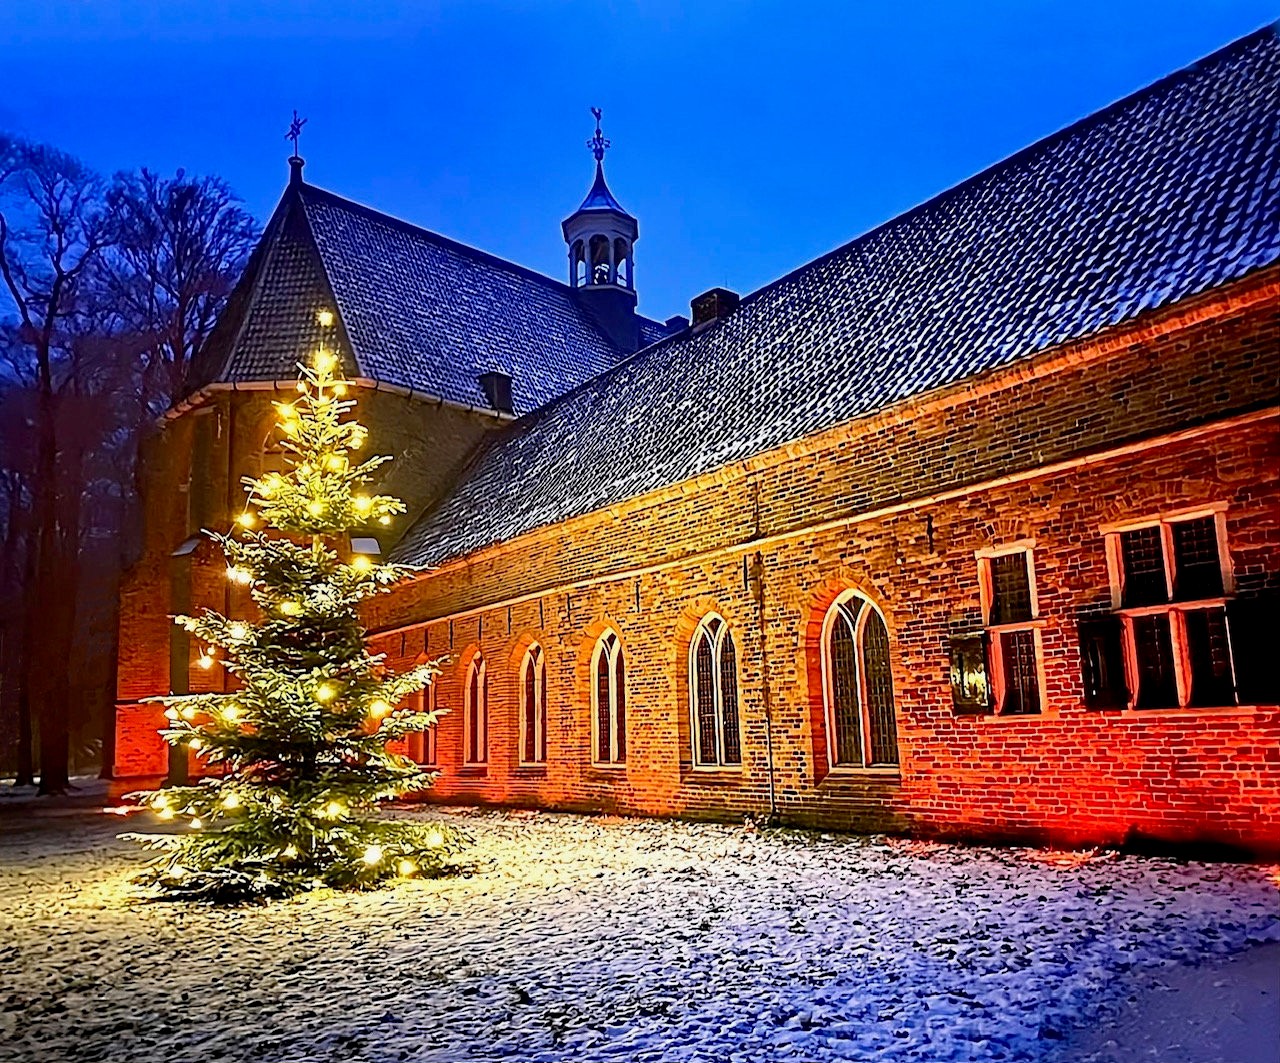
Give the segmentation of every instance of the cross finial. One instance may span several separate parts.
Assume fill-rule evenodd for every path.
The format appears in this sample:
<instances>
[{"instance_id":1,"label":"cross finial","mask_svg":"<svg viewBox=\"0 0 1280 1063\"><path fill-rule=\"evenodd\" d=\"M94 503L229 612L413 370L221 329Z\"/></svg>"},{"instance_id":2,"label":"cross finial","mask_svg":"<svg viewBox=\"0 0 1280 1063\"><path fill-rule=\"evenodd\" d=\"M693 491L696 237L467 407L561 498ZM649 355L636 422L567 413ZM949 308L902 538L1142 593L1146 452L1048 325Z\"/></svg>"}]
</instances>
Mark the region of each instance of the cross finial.
<instances>
[{"instance_id":1,"label":"cross finial","mask_svg":"<svg viewBox=\"0 0 1280 1063\"><path fill-rule=\"evenodd\" d=\"M293 111L293 118L288 132L285 137L293 142L293 158L299 158L298 144L302 130L308 119L300 119L295 108Z\"/></svg>"},{"instance_id":2,"label":"cross finial","mask_svg":"<svg viewBox=\"0 0 1280 1063\"><path fill-rule=\"evenodd\" d=\"M602 110L597 107L592 107L591 110L596 122L594 135L587 141L587 145L591 150L595 159L598 163L602 161L606 150L611 146L611 142L602 135L601 123Z\"/></svg>"}]
</instances>

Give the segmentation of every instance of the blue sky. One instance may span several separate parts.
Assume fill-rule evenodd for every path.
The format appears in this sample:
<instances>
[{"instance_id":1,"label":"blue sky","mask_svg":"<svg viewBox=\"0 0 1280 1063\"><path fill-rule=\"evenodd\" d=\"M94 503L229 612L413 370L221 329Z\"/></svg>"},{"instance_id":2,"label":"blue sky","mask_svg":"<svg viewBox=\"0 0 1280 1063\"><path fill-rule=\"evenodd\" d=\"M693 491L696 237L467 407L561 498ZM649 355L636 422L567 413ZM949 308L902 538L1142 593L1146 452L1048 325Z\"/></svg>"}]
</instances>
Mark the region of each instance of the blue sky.
<instances>
[{"instance_id":1,"label":"blue sky","mask_svg":"<svg viewBox=\"0 0 1280 1063\"><path fill-rule=\"evenodd\" d=\"M690 297L716 284L746 293L1039 138L1276 18L1274 6L1256 0L1005 2L974 4L865 3L457 2L243 0L0 0L8 91L0 95L0 126L69 150L104 171L140 166L222 174L265 221L287 177L285 131L294 106L309 120L302 144L307 180L560 278L567 272L558 222L578 204L591 182L589 106L604 108L610 187L641 224L635 259L642 310L658 318L687 311Z\"/></svg>"}]
</instances>

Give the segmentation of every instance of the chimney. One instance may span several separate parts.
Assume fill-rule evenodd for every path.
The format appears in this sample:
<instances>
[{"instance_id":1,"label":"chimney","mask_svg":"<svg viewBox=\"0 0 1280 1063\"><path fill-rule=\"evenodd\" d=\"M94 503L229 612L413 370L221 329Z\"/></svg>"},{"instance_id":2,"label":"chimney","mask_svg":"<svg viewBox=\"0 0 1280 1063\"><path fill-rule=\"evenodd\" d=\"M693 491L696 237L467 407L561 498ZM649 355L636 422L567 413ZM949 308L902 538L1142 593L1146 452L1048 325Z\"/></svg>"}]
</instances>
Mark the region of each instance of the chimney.
<instances>
[{"instance_id":1,"label":"chimney","mask_svg":"<svg viewBox=\"0 0 1280 1063\"><path fill-rule=\"evenodd\" d=\"M693 329L727 317L738 306L740 299L737 294L724 288L716 287L694 298L691 303Z\"/></svg>"},{"instance_id":2,"label":"chimney","mask_svg":"<svg viewBox=\"0 0 1280 1063\"><path fill-rule=\"evenodd\" d=\"M514 412L512 397L512 379L509 373L494 370L480 374L478 380L489 406L500 413L510 414Z\"/></svg>"}]
</instances>

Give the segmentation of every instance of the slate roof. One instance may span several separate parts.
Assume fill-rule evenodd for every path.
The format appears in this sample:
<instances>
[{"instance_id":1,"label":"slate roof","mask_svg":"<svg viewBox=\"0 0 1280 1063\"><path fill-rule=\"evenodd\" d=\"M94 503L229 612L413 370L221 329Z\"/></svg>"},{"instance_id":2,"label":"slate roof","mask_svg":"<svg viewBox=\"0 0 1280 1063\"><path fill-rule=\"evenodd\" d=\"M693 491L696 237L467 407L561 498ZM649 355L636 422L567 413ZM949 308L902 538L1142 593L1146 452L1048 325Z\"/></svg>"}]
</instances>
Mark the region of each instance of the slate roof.
<instances>
[{"instance_id":1,"label":"slate roof","mask_svg":"<svg viewBox=\"0 0 1280 1063\"><path fill-rule=\"evenodd\" d=\"M618 363L630 351L618 349L565 284L301 182L287 190L247 271L243 287L203 360L193 368L193 388L215 381L241 382L292 379L299 354L315 344L314 310L335 305L345 337L346 372L467 405L486 405L477 377L493 369L511 374L515 411L528 412ZM662 324L641 318L641 335L649 342L665 333Z\"/></svg>"},{"instance_id":2,"label":"slate roof","mask_svg":"<svg viewBox=\"0 0 1280 1063\"><path fill-rule=\"evenodd\" d=\"M614 197L605 180L602 164L597 161L594 182L586 197L575 214L585 211L612 211L631 217Z\"/></svg>"},{"instance_id":3,"label":"slate roof","mask_svg":"<svg viewBox=\"0 0 1280 1063\"><path fill-rule=\"evenodd\" d=\"M1272 25L1014 155L982 173L754 293L721 323L658 343L503 431L436 508L418 520L394 551L396 561L432 565L708 471L931 390L1091 334L1280 261L1280 38Z\"/></svg>"}]
</instances>

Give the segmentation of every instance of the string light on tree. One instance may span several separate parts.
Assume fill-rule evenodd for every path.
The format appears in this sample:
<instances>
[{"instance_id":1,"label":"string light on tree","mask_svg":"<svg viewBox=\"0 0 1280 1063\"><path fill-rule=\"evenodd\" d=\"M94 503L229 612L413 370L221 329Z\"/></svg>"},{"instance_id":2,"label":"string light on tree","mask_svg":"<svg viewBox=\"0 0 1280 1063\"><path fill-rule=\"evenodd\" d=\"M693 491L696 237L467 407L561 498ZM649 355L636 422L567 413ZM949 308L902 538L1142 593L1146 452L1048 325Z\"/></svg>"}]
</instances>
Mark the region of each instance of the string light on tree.
<instances>
[{"instance_id":1,"label":"string light on tree","mask_svg":"<svg viewBox=\"0 0 1280 1063\"><path fill-rule=\"evenodd\" d=\"M196 785L142 795L162 818L185 817L192 830L148 842L165 850L144 879L166 893L222 899L285 895L317 886L360 888L410 874L437 874L462 849L465 838L455 829L379 817L377 804L427 787L434 775L387 748L388 744L434 725L440 712L397 708L426 686L439 669L433 661L396 674L365 647L359 605L405 575L405 570L350 552L350 537L405 512L400 500L368 489L385 458L352 459L351 452L366 442L331 336L336 321L331 310L316 315L324 339L300 370L295 399L274 404L286 469L244 479L247 498L231 532L211 535L226 555L228 580L247 589L261 619L232 619L213 611L175 619L202 647L199 664L219 664L237 689L163 697L169 724L163 735L175 746L199 752L211 775Z\"/></svg>"}]
</instances>

